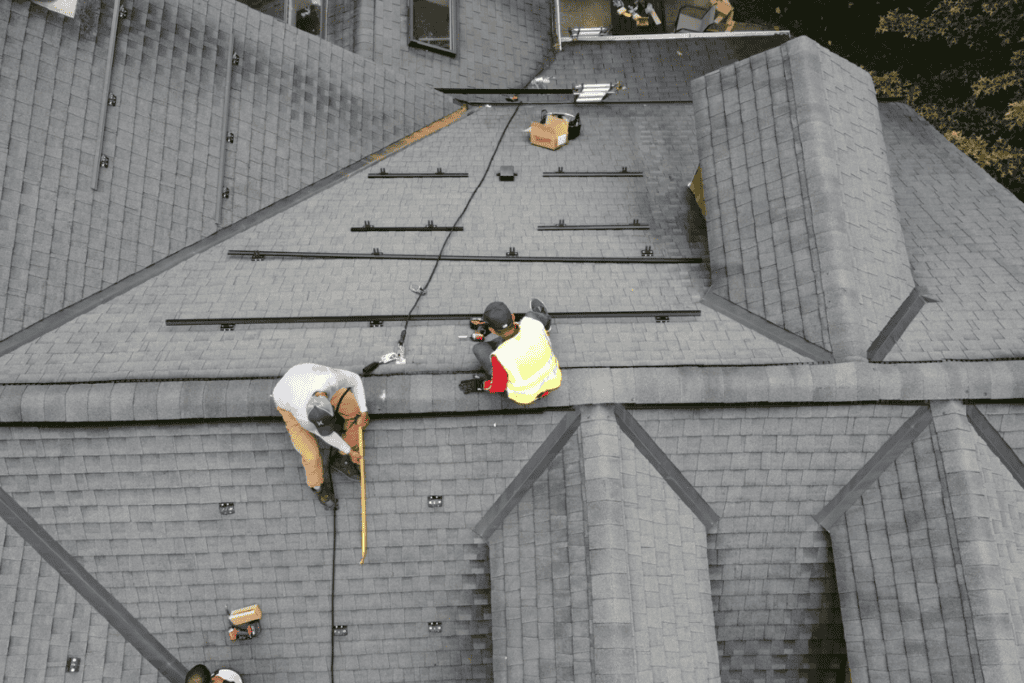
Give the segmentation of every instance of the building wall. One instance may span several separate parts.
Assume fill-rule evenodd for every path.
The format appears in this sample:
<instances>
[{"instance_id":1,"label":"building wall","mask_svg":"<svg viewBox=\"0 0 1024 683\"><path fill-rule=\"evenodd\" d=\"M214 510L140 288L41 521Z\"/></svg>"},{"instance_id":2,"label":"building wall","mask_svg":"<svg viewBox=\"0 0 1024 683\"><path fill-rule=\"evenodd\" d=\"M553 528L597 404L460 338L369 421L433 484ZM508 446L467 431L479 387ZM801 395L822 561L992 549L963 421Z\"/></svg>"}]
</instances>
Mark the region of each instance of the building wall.
<instances>
[{"instance_id":1,"label":"building wall","mask_svg":"<svg viewBox=\"0 0 1024 683\"><path fill-rule=\"evenodd\" d=\"M356 29L361 36L355 52L379 64L394 68L416 82L429 84L433 87L512 88L525 86L541 69L544 57L554 43L549 0L483 0L479 2L460 1L457 8L458 54L455 58L408 46L409 4L407 0L352 0L357 8ZM347 45L345 37L339 44Z\"/></svg>"},{"instance_id":2,"label":"building wall","mask_svg":"<svg viewBox=\"0 0 1024 683\"><path fill-rule=\"evenodd\" d=\"M231 0L135 0L127 18L120 20L110 91L118 100L109 108L103 90L112 2L104 2L97 38L84 35L79 23L30 3L0 0L0 31L5 40L0 62L0 91L10 106L0 107L0 139L11 141L0 150L3 185L0 201L0 296L6 295L0 338L7 336L218 230L214 218L221 191L218 148L229 35L242 62L233 68L229 128L236 140L227 150L224 184L232 196L223 202L222 226L237 220L438 119L456 108L448 98L402 73L357 56ZM110 158L109 168L101 170L98 192L92 190L98 123L103 106L108 115L102 152Z\"/></svg>"}]
</instances>

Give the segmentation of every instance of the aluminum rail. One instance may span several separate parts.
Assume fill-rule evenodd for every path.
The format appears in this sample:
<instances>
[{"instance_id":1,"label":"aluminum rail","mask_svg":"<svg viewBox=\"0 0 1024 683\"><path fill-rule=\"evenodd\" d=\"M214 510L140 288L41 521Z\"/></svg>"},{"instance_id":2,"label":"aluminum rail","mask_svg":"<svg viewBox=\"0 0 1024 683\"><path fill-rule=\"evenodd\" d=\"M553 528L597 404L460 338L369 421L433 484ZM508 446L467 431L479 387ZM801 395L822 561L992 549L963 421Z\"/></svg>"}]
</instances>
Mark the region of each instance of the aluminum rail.
<instances>
[{"instance_id":1,"label":"aluminum rail","mask_svg":"<svg viewBox=\"0 0 1024 683\"><path fill-rule=\"evenodd\" d=\"M480 317L480 313L463 313L459 314L419 314L334 316L239 318L171 319L165 319L166 326L192 326L211 325L232 326L240 324L300 324L365 322L374 323L392 322L465 321ZM572 318L580 319L599 318L638 318L649 317L669 319L673 317L700 317L700 310L689 310L614 311L594 312L561 312L549 313L557 320ZM522 317L522 313L516 313L516 317Z\"/></svg>"},{"instance_id":2,"label":"aluminum rail","mask_svg":"<svg viewBox=\"0 0 1024 683\"><path fill-rule=\"evenodd\" d=\"M606 171L589 172L579 171L565 171L560 166L557 171L544 172L543 177L547 178L570 177L643 177L643 172L633 171L629 171L624 166L620 172Z\"/></svg>"},{"instance_id":3,"label":"aluminum rail","mask_svg":"<svg viewBox=\"0 0 1024 683\"><path fill-rule=\"evenodd\" d=\"M418 172L398 173L389 173L383 168L376 174L368 174L366 178L373 179L392 179L415 178L468 178L468 172L443 172L439 167L435 173Z\"/></svg>"},{"instance_id":4,"label":"aluminum rail","mask_svg":"<svg viewBox=\"0 0 1024 683\"><path fill-rule=\"evenodd\" d=\"M702 264L703 259L696 257L664 258L642 257L544 257L510 256L454 255L442 255L439 260L438 255L387 254L272 251L250 250L228 250L228 256L247 256L257 262L266 257L279 258L314 259L353 259L376 260L407 260L481 262L534 262L557 263L639 263L662 264Z\"/></svg>"},{"instance_id":5,"label":"aluminum rail","mask_svg":"<svg viewBox=\"0 0 1024 683\"><path fill-rule=\"evenodd\" d=\"M463 226L436 226L432 225L417 227L380 227L363 225L350 228L352 232L457 232L464 231Z\"/></svg>"},{"instance_id":6,"label":"aluminum rail","mask_svg":"<svg viewBox=\"0 0 1024 683\"><path fill-rule=\"evenodd\" d=\"M222 124L220 133L219 146L220 152L216 204L215 225L220 227L222 219L224 179L226 164L226 147L227 143L231 82L234 58L233 34L229 36L228 51L227 73L224 86L222 108Z\"/></svg>"},{"instance_id":7,"label":"aluminum rail","mask_svg":"<svg viewBox=\"0 0 1024 683\"><path fill-rule=\"evenodd\" d=\"M120 17L120 3L116 3L113 9L106 65L106 71L103 94L108 100L101 100L102 106L97 132L97 143L94 164L94 171L92 188L94 192L98 189L103 147L109 102L112 73L113 60L117 37L118 24Z\"/></svg>"},{"instance_id":8,"label":"aluminum rail","mask_svg":"<svg viewBox=\"0 0 1024 683\"><path fill-rule=\"evenodd\" d=\"M573 94L574 90L570 88L534 88L516 89L450 88L436 88L439 92L447 94Z\"/></svg>"},{"instance_id":9,"label":"aluminum rail","mask_svg":"<svg viewBox=\"0 0 1024 683\"><path fill-rule=\"evenodd\" d=\"M582 225L569 225L562 223L555 225L541 225L536 228L540 231L555 231L578 230L650 230L649 225L636 222L629 224L604 224Z\"/></svg>"}]
</instances>

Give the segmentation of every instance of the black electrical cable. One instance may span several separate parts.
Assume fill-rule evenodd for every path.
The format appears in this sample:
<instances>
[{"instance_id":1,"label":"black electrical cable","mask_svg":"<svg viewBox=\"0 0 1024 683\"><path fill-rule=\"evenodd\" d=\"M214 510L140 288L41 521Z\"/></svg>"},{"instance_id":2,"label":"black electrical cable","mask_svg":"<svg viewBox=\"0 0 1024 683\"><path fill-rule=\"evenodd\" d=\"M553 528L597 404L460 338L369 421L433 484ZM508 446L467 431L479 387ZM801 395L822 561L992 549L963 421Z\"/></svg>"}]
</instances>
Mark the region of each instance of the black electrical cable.
<instances>
[{"instance_id":1,"label":"black electrical cable","mask_svg":"<svg viewBox=\"0 0 1024 683\"><path fill-rule=\"evenodd\" d=\"M337 501L335 501L333 513L333 527L332 534L333 538L332 555L331 606L331 656L330 677L331 683L334 683L335 654L334 649L335 636L334 633L334 627L336 623L335 614L335 585L336 563L337 529L337 510L338 506Z\"/></svg>"},{"instance_id":2,"label":"black electrical cable","mask_svg":"<svg viewBox=\"0 0 1024 683\"><path fill-rule=\"evenodd\" d=\"M433 267L426 283L420 290L414 303L409 312L398 341L398 345L404 345L409 324L412 315L420 300L426 293L440 263L446 247L454 232L449 232L446 237L438 254ZM516 108L502 132L480 181L472 193L462 211L452 224L453 227L457 225L468 209L477 192L487 178L494 159L510 124L518 112L521 104L516 106ZM363 369L363 376L372 373L380 363L372 363Z\"/></svg>"}]
</instances>

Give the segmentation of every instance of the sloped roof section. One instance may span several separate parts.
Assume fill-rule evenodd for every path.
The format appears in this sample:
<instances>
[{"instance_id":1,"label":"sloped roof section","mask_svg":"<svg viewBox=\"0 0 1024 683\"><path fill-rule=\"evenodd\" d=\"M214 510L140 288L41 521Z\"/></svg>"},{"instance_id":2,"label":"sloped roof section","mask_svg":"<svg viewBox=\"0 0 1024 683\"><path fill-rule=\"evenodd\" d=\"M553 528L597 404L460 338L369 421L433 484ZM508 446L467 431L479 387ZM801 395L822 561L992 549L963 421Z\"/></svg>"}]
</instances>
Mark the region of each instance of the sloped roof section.
<instances>
[{"instance_id":1,"label":"sloped roof section","mask_svg":"<svg viewBox=\"0 0 1024 683\"><path fill-rule=\"evenodd\" d=\"M689 168L696 168L692 137L678 138L673 127L652 127L649 140L641 138L636 123L644 118L665 116L673 105L628 105L598 108L588 114L583 135L556 153L530 144L525 130L534 111L500 107L481 109L370 168L189 259L0 358L0 378L17 381L252 376L277 376L304 357L313 360L335 352L333 365L360 368L395 346L400 323L371 328L365 323L240 325L229 334L214 326L167 326L165 320L181 318L408 314L418 296L409 290L426 284L447 236L437 232L351 232L368 221L377 227L449 226L462 216L443 253L503 257L512 247L523 257L630 257L635 263L562 263L440 261L428 292L416 307L416 314L478 314L490 300L504 300L516 311L524 311L531 297L541 298L555 317L554 349L563 366L603 364L776 363L804 362L805 358L710 310L657 325L651 317L601 321L557 320L558 311L694 310L703 290L704 264L642 263L642 252L650 245L656 257L690 257L690 246L672 216L654 212L647 182L656 183L656 199L674 182L677 193L685 191L683 177L655 173L651 178L544 178L543 173L557 168L618 171L622 166L650 170L641 150L659 145L689 157ZM463 321L412 323L406 343L407 365L386 368L390 371L470 370L477 366L468 345L456 341L466 328ZM429 260L269 259L261 261L228 256L229 249L312 251L369 255L377 248L386 255L415 254ZM563 219L569 224L646 223L650 230L537 230ZM467 171L469 178L370 179L377 171L436 171ZM499 181L496 168L510 162L519 174L513 183ZM33 357L46 352L47 364Z\"/></svg>"},{"instance_id":2,"label":"sloped roof section","mask_svg":"<svg viewBox=\"0 0 1024 683\"><path fill-rule=\"evenodd\" d=\"M0 174L4 182L0 199L0 338L6 338L246 216L285 197L457 109L449 98L423 83L422 77L356 55L232 0L134 0L118 25L110 90L117 106L107 107L107 92L103 92L112 3L103 4L97 38L80 32L81 22L68 20L31 2L6 2L0 5L0 35L5 41L0 64L10 114L0 117ZM235 142L224 144L224 177L220 178L220 148L226 91L228 95L228 128ZM103 150L98 150L97 129L100 110L107 114ZM230 68L229 35L241 61ZM98 151L109 156L109 167L99 169ZM215 221L218 202L222 208L220 227Z\"/></svg>"},{"instance_id":3,"label":"sloped roof section","mask_svg":"<svg viewBox=\"0 0 1024 683\"><path fill-rule=\"evenodd\" d=\"M632 414L722 519L707 534L709 573L722 679L729 681L765 680L800 681L817 676L830 681L842 669L845 655L842 620L828 535L812 517L915 411L915 406L846 405L842 406L756 407L679 410L634 410Z\"/></svg>"},{"instance_id":4,"label":"sloped roof section","mask_svg":"<svg viewBox=\"0 0 1024 683\"><path fill-rule=\"evenodd\" d=\"M895 204L872 81L867 73L803 37L712 73L692 83L707 215L713 291L779 326L833 352L837 359L864 358L868 347L914 287Z\"/></svg>"},{"instance_id":5,"label":"sloped roof section","mask_svg":"<svg viewBox=\"0 0 1024 683\"><path fill-rule=\"evenodd\" d=\"M593 42L585 41L564 43L554 62L539 75L551 79L541 87L565 88L582 83L622 83L626 88L611 95L608 101L685 101L691 99L690 83L695 78L723 66L775 47L788 40L788 35L738 36L687 38L683 35L654 40L605 41Z\"/></svg>"},{"instance_id":6,"label":"sloped roof section","mask_svg":"<svg viewBox=\"0 0 1024 683\"><path fill-rule=\"evenodd\" d=\"M542 680L553 671L559 680L602 680L628 675L650 680L670 680L682 673L685 679L720 681L707 558L706 528L648 461L623 434L607 406L585 408L579 438L572 438L490 539L495 661L495 680Z\"/></svg>"},{"instance_id":7,"label":"sloped roof section","mask_svg":"<svg viewBox=\"0 0 1024 683\"><path fill-rule=\"evenodd\" d=\"M1024 230L1024 204L904 103L882 103L879 108L898 210L916 282L939 302L926 304L886 358L891 361L1006 358L1024 356L1024 313L1020 293L1024 280L1024 254L1019 245Z\"/></svg>"}]
</instances>

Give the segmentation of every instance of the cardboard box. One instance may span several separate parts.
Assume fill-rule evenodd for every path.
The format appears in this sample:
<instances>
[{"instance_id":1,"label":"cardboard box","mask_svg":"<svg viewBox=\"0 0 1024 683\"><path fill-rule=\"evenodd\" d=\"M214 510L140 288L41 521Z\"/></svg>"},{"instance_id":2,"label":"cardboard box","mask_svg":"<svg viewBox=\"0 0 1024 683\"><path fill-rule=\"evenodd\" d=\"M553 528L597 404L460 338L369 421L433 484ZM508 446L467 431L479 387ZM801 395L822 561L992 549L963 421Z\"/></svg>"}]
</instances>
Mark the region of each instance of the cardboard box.
<instances>
[{"instance_id":1,"label":"cardboard box","mask_svg":"<svg viewBox=\"0 0 1024 683\"><path fill-rule=\"evenodd\" d=\"M239 626L262 619L262 613L259 604L235 610L229 614L229 620L234 626Z\"/></svg>"},{"instance_id":2,"label":"cardboard box","mask_svg":"<svg viewBox=\"0 0 1024 683\"><path fill-rule=\"evenodd\" d=\"M568 139L568 122L562 118L548 115L546 123L531 122L530 135L530 142L535 145L554 150L556 150L567 143Z\"/></svg>"}]
</instances>

